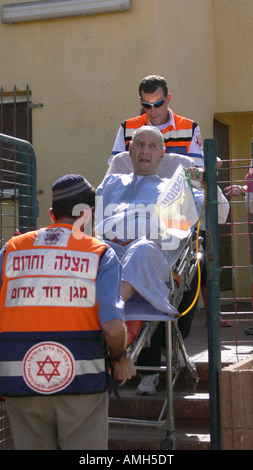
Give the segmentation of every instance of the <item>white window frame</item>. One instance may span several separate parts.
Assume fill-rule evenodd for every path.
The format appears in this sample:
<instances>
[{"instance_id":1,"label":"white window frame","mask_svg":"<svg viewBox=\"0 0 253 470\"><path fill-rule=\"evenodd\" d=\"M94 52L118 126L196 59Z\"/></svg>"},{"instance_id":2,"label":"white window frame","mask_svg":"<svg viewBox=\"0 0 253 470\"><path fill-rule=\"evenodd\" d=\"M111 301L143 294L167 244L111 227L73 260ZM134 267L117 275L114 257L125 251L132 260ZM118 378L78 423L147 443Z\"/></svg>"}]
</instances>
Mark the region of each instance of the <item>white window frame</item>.
<instances>
[{"instance_id":1,"label":"white window frame","mask_svg":"<svg viewBox=\"0 0 253 470\"><path fill-rule=\"evenodd\" d=\"M1 9L2 15L2 22L4 24L38 20L43 20L64 17L85 15L111 12L131 9L131 0L99 0L101 1L93 0L50 0L46 1L37 1L3 5Z\"/></svg>"}]
</instances>

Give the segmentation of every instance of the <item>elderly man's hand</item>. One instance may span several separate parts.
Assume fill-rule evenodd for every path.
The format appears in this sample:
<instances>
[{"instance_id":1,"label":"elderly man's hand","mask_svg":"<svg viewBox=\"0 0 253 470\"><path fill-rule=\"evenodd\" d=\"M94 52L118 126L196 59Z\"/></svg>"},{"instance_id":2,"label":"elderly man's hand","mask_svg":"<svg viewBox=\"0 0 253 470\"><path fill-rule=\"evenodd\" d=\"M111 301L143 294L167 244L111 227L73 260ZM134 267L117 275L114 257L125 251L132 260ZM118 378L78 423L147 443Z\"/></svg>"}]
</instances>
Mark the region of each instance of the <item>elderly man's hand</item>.
<instances>
[{"instance_id":1,"label":"elderly man's hand","mask_svg":"<svg viewBox=\"0 0 253 470\"><path fill-rule=\"evenodd\" d=\"M204 178L204 169L195 167L190 167L192 168L187 168L186 170L189 175L190 179L191 182L194 187L199 188L203 186Z\"/></svg>"}]
</instances>

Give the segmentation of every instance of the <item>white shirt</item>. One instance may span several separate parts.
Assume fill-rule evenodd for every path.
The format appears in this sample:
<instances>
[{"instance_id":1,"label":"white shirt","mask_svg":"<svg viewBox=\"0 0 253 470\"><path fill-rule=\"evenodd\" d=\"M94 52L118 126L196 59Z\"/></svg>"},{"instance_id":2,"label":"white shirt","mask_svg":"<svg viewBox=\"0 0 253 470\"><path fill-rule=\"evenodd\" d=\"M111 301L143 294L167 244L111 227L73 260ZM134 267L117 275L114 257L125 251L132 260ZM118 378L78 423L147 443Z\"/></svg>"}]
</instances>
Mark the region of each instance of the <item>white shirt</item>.
<instances>
[{"instance_id":1,"label":"white shirt","mask_svg":"<svg viewBox=\"0 0 253 470\"><path fill-rule=\"evenodd\" d=\"M200 127L197 125L195 129L189 149L188 156L194 159L196 165L204 167L203 149L202 147L201 138ZM110 158L108 160L108 166L112 162L112 158L119 153L124 152L126 149L124 134L124 129L122 124L119 129L115 140ZM173 115L170 111L170 109L168 109L170 117L168 121L164 124L156 126L161 132L170 125L175 127L175 124ZM150 126L152 126L152 122L148 121Z\"/></svg>"}]
</instances>

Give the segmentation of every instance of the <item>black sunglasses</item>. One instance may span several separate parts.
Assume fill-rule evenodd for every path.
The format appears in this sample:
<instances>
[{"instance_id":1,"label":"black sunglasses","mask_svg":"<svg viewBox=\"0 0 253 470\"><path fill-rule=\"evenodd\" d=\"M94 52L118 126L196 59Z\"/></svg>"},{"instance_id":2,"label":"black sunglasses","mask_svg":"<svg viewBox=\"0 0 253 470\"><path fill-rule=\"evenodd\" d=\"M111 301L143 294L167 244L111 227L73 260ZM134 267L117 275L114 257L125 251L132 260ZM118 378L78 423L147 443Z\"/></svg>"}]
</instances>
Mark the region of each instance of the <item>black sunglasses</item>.
<instances>
[{"instance_id":1,"label":"black sunglasses","mask_svg":"<svg viewBox=\"0 0 253 470\"><path fill-rule=\"evenodd\" d=\"M143 107L143 108L147 109L151 109L152 106L156 107L154 108L158 108L160 107L164 104L165 100L166 99L163 99L159 100L153 103L150 103L141 101L141 103Z\"/></svg>"}]
</instances>

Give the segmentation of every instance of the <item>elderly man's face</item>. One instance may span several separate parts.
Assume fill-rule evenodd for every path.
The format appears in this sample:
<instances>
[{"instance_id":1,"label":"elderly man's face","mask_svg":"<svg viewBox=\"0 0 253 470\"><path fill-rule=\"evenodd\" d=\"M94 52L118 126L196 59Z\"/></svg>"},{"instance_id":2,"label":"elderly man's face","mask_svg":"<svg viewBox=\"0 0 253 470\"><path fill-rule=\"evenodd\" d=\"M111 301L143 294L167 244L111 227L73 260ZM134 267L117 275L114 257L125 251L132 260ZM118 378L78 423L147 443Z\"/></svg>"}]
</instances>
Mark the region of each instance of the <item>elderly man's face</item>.
<instances>
[{"instance_id":1,"label":"elderly man's face","mask_svg":"<svg viewBox=\"0 0 253 470\"><path fill-rule=\"evenodd\" d=\"M151 127L143 130L139 131L135 138L130 147L130 155L132 162L134 173L142 175L156 174L157 169L163 157L165 150L163 146L161 140L155 131Z\"/></svg>"}]
</instances>

